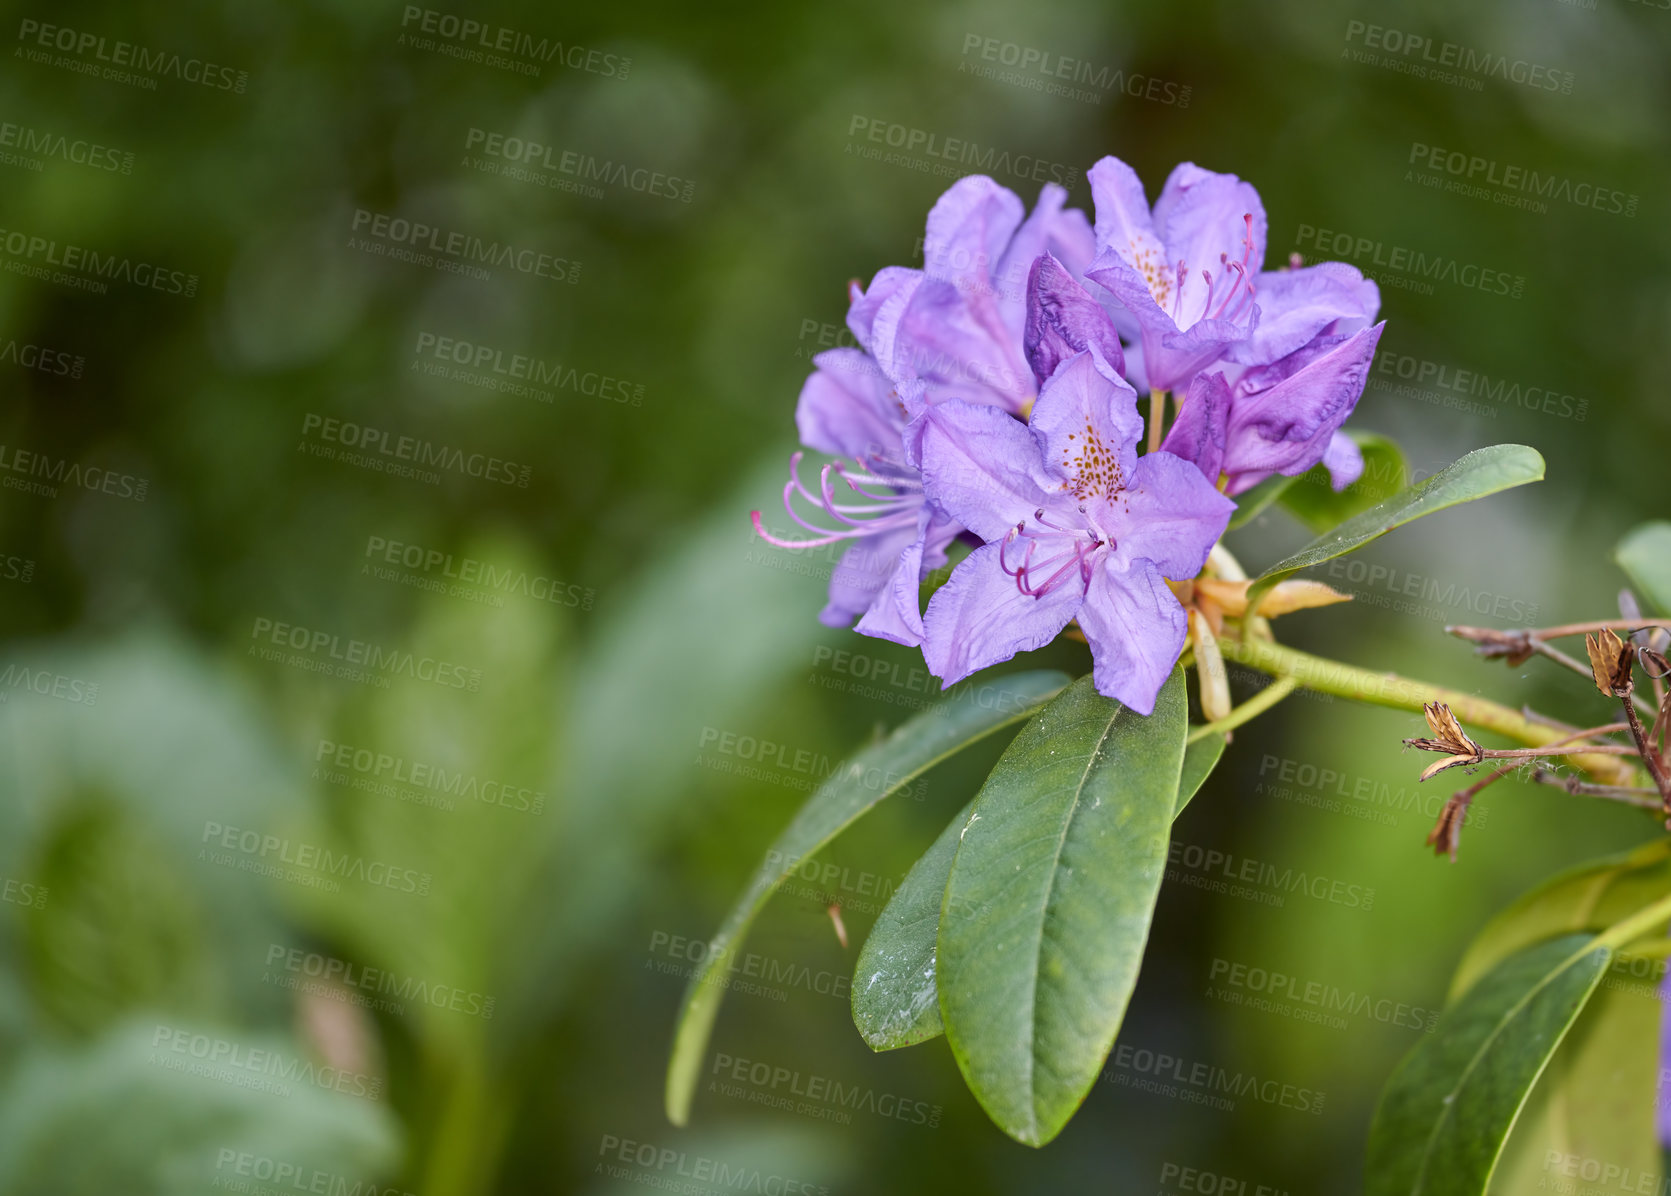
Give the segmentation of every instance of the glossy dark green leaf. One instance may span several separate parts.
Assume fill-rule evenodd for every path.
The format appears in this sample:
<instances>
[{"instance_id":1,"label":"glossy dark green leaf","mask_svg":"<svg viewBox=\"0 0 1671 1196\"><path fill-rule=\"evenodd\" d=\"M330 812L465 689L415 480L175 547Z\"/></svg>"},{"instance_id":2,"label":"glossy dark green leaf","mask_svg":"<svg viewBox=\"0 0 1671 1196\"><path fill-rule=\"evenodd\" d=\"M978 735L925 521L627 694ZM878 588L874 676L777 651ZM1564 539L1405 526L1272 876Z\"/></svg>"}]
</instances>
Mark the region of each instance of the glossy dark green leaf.
<instances>
[{"instance_id":1,"label":"glossy dark green leaf","mask_svg":"<svg viewBox=\"0 0 1671 1196\"><path fill-rule=\"evenodd\" d=\"M1227 743L1227 735L1216 731L1186 745L1174 812L1174 818L1184 810L1216 766L1222 755Z\"/></svg>"},{"instance_id":2,"label":"glossy dark green leaf","mask_svg":"<svg viewBox=\"0 0 1671 1196\"><path fill-rule=\"evenodd\" d=\"M962 832L974 805L971 801L952 821L912 868L877 920L857 960L851 990L853 1020L870 1048L878 1051L918 1044L944 1032L937 999L935 968L937 934L946 886Z\"/></svg>"},{"instance_id":3,"label":"glossy dark green leaf","mask_svg":"<svg viewBox=\"0 0 1671 1196\"><path fill-rule=\"evenodd\" d=\"M1630 851L1572 868L1528 891L1492 918L1470 944L1453 976L1448 999L1453 1002L1504 959L1540 941L1565 934L1601 931L1671 893L1671 840L1657 839Z\"/></svg>"},{"instance_id":4,"label":"glossy dark green leaf","mask_svg":"<svg viewBox=\"0 0 1671 1196\"><path fill-rule=\"evenodd\" d=\"M676 1024L665 1088L666 1111L674 1124L685 1124L707 1044L723 997L725 973L760 908L802 860L818 851L840 832L884 798L901 789L941 761L989 735L1032 715L1043 703L1062 690L1068 679L1053 670L1017 674L952 691L945 700L907 722L882 742L860 752L826 781L812 796L778 838L711 943L706 958L688 985Z\"/></svg>"},{"instance_id":5,"label":"glossy dark green leaf","mask_svg":"<svg viewBox=\"0 0 1671 1196\"><path fill-rule=\"evenodd\" d=\"M1663 617L1671 616L1671 521L1654 521L1638 525L1615 547L1614 558L1627 575L1647 612Z\"/></svg>"},{"instance_id":6,"label":"glossy dark green leaf","mask_svg":"<svg viewBox=\"0 0 1671 1196\"><path fill-rule=\"evenodd\" d=\"M1039 1146L1056 1136L1095 1082L1122 1020L1140 965L1164 868L1188 728L1183 673L1175 668L1147 719L1096 693L1090 676L1082 679L1043 709L1016 737L983 786L962 836L948 882L938 937L939 1000L949 1044L973 1093L1000 1128L1021 1142Z\"/></svg>"},{"instance_id":7,"label":"glossy dark green leaf","mask_svg":"<svg viewBox=\"0 0 1671 1196\"><path fill-rule=\"evenodd\" d=\"M1266 591L1286 577L1357 549L1401 525L1452 506L1543 478L1545 464L1540 454L1525 445L1503 444L1475 450L1422 482L1353 517L1265 571L1248 590L1249 609L1253 609Z\"/></svg>"},{"instance_id":8,"label":"glossy dark green leaf","mask_svg":"<svg viewBox=\"0 0 1671 1196\"><path fill-rule=\"evenodd\" d=\"M1534 1084L1596 987L1613 953L1589 935L1568 935L1543 942L1504 960L1443 1015L1435 1032L1416 1045L1396 1069L1383 1093L1370 1128L1365 1185L1366 1196L1480 1196L1485 1192L1510 1131Z\"/></svg>"},{"instance_id":9,"label":"glossy dark green leaf","mask_svg":"<svg viewBox=\"0 0 1671 1196\"><path fill-rule=\"evenodd\" d=\"M854 1022L871 1048L878 1051L918 1044L944 1032L936 995L936 942L943 898L962 831L973 807L972 802L951 823L911 870L872 929L856 965L851 990ZM1216 731L1186 747L1173 817L1182 812L1222 756L1228 737Z\"/></svg>"},{"instance_id":10,"label":"glossy dark green leaf","mask_svg":"<svg viewBox=\"0 0 1671 1196\"><path fill-rule=\"evenodd\" d=\"M1320 464L1298 478L1295 485L1283 489L1280 495L1281 505L1315 533L1322 533L1398 493L1407 486L1408 468L1403 452L1393 440L1375 433L1353 432L1352 437L1364 457L1364 470L1359 479L1339 492L1334 490L1328 470Z\"/></svg>"}]
</instances>

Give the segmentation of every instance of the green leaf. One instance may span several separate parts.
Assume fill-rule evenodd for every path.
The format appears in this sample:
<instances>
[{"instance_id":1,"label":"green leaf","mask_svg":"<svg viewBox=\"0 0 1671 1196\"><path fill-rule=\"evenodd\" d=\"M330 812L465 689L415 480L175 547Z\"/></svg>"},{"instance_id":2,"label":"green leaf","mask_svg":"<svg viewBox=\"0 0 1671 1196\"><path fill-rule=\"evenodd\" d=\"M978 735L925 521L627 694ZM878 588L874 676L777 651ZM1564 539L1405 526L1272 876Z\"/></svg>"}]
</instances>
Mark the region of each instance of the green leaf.
<instances>
[{"instance_id":1,"label":"green leaf","mask_svg":"<svg viewBox=\"0 0 1671 1196\"><path fill-rule=\"evenodd\" d=\"M944 1032L936 995L935 956L942 901L962 832L974 803L969 804L950 824L913 868L875 924L858 959L851 988L854 1020L867 1043L877 1051L918 1044ZM1186 747L1173 818L1182 812L1219 760L1228 739L1223 733L1215 732Z\"/></svg>"},{"instance_id":2,"label":"green leaf","mask_svg":"<svg viewBox=\"0 0 1671 1196\"><path fill-rule=\"evenodd\" d=\"M1468 948L1453 977L1448 998L1452 1003L1502 960L1542 940L1565 934L1602 931L1671 892L1671 840L1658 839L1626 852L1568 870L1519 897L1487 923Z\"/></svg>"},{"instance_id":3,"label":"green leaf","mask_svg":"<svg viewBox=\"0 0 1671 1196\"><path fill-rule=\"evenodd\" d=\"M1433 512L1543 478L1544 460L1535 450L1523 445L1505 444L1475 450L1426 480L1357 515L1264 572L1248 590L1249 611L1255 610L1264 593L1286 577L1357 549L1397 527Z\"/></svg>"},{"instance_id":4,"label":"green leaf","mask_svg":"<svg viewBox=\"0 0 1671 1196\"><path fill-rule=\"evenodd\" d=\"M1324 466L1318 465L1297 479L1297 485L1283 488L1280 494L1281 504L1316 533L1324 532L1404 489L1408 482L1408 466L1402 450L1389 438L1375 433L1353 432L1351 436L1364 456L1364 470L1359 479L1339 492L1333 490L1330 475Z\"/></svg>"},{"instance_id":5,"label":"green leaf","mask_svg":"<svg viewBox=\"0 0 1671 1196\"><path fill-rule=\"evenodd\" d=\"M1281 496L1286 489L1300 480L1298 476L1288 476L1274 474L1253 487L1235 497L1236 510L1232 514L1226 530L1234 530L1253 520Z\"/></svg>"},{"instance_id":6,"label":"green leaf","mask_svg":"<svg viewBox=\"0 0 1671 1196\"><path fill-rule=\"evenodd\" d=\"M1040 1146L1059 1132L1097 1079L1135 984L1165 863L1187 731L1184 674L1176 668L1147 719L1096 693L1089 675L1064 692L1017 735L983 786L962 837L947 886L938 940L939 1000L949 1042L969 1087L994 1121L1017 1141Z\"/></svg>"},{"instance_id":7,"label":"green leaf","mask_svg":"<svg viewBox=\"0 0 1671 1196\"><path fill-rule=\"evenodd\" d=\"M1653 979L1617 981L1622 955L1608 978L1597 989L1550 1062L1514 1128L1492 1189L1507 1194L1548 1190L1550 1153L1604 1161L1607 1166L1623 1169L1617 1191L1637 1190L1635 1180L1659 1172L1661 1155L1656 1128L1658 1052L1644 1046L1658 1041L1660 1008Z\"/></svg>"},{"instance_id":8,"label":"green leaf","mask_svg":"<svg viewBox=\"0 0 1671 1196\"><path fill-rule=\"evenodd\" d=\"M1218 763L1227 743L1227 736L1222 732L1214 732L1186 745L1174 812L1174 819L1181 814Z\"/></svg>"},{"instance_id":9,"label":"green leaf","mask_svg":"<svg viewBox=\"0 0 1671 1196\"><path fill-rule=\"evenodd\" d=\"M685 1125L702 1060L724 992L720 981L759 910L801 860L815 853L866 811L943 760L1000 729L1026 718L1062 689L1069 679L1056 671L1013 674L974 688L955 690L947 699L900 726L888 739L859 753L816 791L774 843L749 886L724 920L704 961L688 985L676 1023L665 1088L666 1112L675 1125Z\"/></svg>"},{"instance_id":10,"label":"green leaf","mask_svg":"<svg viewBox=\"0 0 1671 1196\"><path fill-rule=\"evenodd\" d=\"M1508 1134L1538 1077L1589 998L1611 958L1611 948L1586 934L1552 939L1505 959L1442 1016L1435 1033L1416 1045L1392 1074L1372 1121L1367 1152L1366 1196L1477 1196L1485 1192Z\"/></svg>"},{"instance_id":11,"label":"green leaf","mask_svg":"<svg viewBox=\"0 0 1671 1196\"><path fill-rule=\"evenodd\" d=\"M1662 617L1671 616L1671 521L1654 521L1636 526L1615 548L1614 559L1624 571L1650 611Z\"/></svg>"},{"instance_id":12,"label":"green leaf","mask_svg":"<svg viewBox=\"0 0 1671 1196\"><path fill-rule=\"evenodd\" d=\"M935 975L936 941L946 887L962 833L974 805L973 801L956 816L912 868L879 917L859 954L850 991L854 1022L870 1048L879 1051L914 1045L943 1033Z\"/></svg>"}]
</instances>

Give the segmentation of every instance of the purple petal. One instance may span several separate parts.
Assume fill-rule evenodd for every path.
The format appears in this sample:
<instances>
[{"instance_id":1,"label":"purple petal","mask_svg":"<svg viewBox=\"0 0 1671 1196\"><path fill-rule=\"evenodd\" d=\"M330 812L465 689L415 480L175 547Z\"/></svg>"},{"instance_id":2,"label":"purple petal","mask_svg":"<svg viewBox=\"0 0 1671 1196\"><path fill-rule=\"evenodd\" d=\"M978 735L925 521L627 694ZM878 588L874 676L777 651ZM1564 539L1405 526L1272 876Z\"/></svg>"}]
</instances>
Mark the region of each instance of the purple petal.
<instances>
[{"instance_id":1,"label":"purple petal","mask_svg":"<svg viewBox=\"0 0 1671 1196\"><path fill-rule=\"evenodd\" d=\"M832 455L859 458L881 454L897 458L901 451L901 433L904 423L903 414L892 396L893 386L868 355L857 349L843 347L824 351L813 358L817 368L804 384L797 404L796 421L801 442L812 449Z\"/></svg>"},{"instance_id":2,"label":"purple petal","mask_svg":"<svg viewBox=\"0 0 1671 1196\"><path fill-rule=\"evenodd\" d=\"M958 526L935 510L931 504L923 504L917 538L902 553L893 574L854 629L860 633L910 646L919 646L923 641L924 625L921 610L920 587L923 576L945 563L947 547L959 532Z\"/></svg>"},{"instance_id":3,"label":"purple petal","mask_svg":"<svg viewBox=\"0 0 1671 1196\"><path fill-rule=\"evenodd\" d=\"M1161 446L1166 452L1195 464L1205 479L1215 484L1222 470L1226 443L1228 421L1232 404L1231 392L1222 372L1197 375L1190 385L1187 395Z\"/></svg>"},{"instance_id":4,"label":"purple petal","mask_svg":"<svg viewBox=\"0 0 1671 1196\"><path fill-rule=\"evenodd\" d=\"M1143 329L1143 342L1151 387L1173 391L1186 386L1200 370L1209 366L1221 357L1226 349L1251 334L1257 325L1259 310L1256 305L1250 307L1244 320L1210 319L1199 320L1182 331L1161 331L1148 327Z\"/></svg>"},{"instance_id":5,"label":"purple petal","mask_svg":"<svg viewBox=\"0 0 1671 1196\"><path fill-rule=\"evenodd\" d=\"M925 616L924 656L930 670L947 686L980 669L1010 659L1018 652L1040 648L1051 642L1081 608L1085 589L1074 578L1038 596L1021 592L1013 575L1005 572L1000 559L1004 546L1001 541L983 545L955 568L949 581L934 594Z\"/></svg>"},{"instance_id":6,"label":"purple petal","mask_svg":"<svg viewBox=\"0 0 1671 1196\"><path fill-rule=\"evenodd\" d=\"M1110 317L1058 259L1047 253L1034 260L1026 288L1028 293L1024 339L1025 350L1036 381L1042 386L1065 358L1094 346L1115 371L1125 370L1124 354L1117 331Z\"/></svg>"},{"instance_id":7,"label":"purple petal","mask_svg":"<svg viewBox=\"0 0 1671 1196\"><path fill-rule=\"evenodd\" d=\"M869 289L855 294L849 307L847 323L855 338L881 362L891 361L892 355L893 330L911 293L922 280L922 272L902 267L886 267L876 274Z\"/></svg>"},{"instance_id":8,"label":"purple petal","mask_svg":"<svg viewBox=\"0 0 1671 1196\"><path fill-rule=\"evenodd\" d=\"M1070 489L1073 501L1085 501L1095 495L1106 497L1130 482L1137 465L1136 445L1144 427L1136 407L1136 395L1129 385L1092 350L1077 354L1066 360L1046 383L1033 410L1029 424L1047 472Z\"/></svg>"},{"instance_id":9,"label":"purple petal","mask_svg":"<svg viewBox=\"0 0 1671 1196\"><path fill-rule=\"evenodd\" d=\"M932 277L948 281L961 290L971 286L986 287L1026 212L1020 198L986 176L974 175L959 180L940 197L929 214L924 245L924 271Z\"/></svg>"},{"instance_id":10,"label":"purple petal","mask_svg":"<svg viewBox=\"0 0 1671 1196\"><path fill-rule=\"evenodd\" d=\"M914 440L926 496L951 518L987 542L998 539L1047 500L1037 441L1025 426L996 407L953 400L930 408L907 430Z\"/></svg>"},{"instance_id":11,"label":"purple petal","mask_svg":"<svg viewBox=\"0 0 1671 1196\"><path fill-rule=\"evenodd\" d=\"M1096 209L1095 231L1098 253L1086 274L1113 293L1143 326L1170 330L1177 326L1157 302L1156 295L1170 297L1175 263L1169 261L1166 246L1156 231L1140 179L1129 165L1115 158L1106 156L1087 172Z\"/></svg>"},{"instance_id":12,"label":"purple petal","mask_svg":"<svg viewBox=\"0 0 1671 1196\"><path fill-rule=\"evenodd\" d=\"M1022 355L1019 328L1011 329L1005 322L991 291L964 291L941 279L927 278L914 290L898 322L888 373L896 379L922 382L921 400L931 405L951 399L991 403L1019 413L1036 394L1032 372Z\"/></svg>"},{"instance_id":13,"label":"purple petal","mask_svg":"<svg viewBox=\"0 0 1671 1196\"><path fill-rule=\"evenodd\" d=\"M1174 169L1154 207L1153 222L1171 263L1185 262L1185 272L1176 321L1181 330L1211 315L1208 308L1210 290L1212 307L1216 310L1237 281L1231 264L1243 264L1246 271L1245 283L1252 283L1262 267L1265 249L1266 215L1256 190L1233 174L1210 172L1186 161ZM1250 215L1252 248L1247 247Z\"/></svg>"},{"instance_id":14,"label":"purple petal","mask_svg":"<svg viewBox=\"0 0 1671 1196\"><path fill-rule=\"evenodd\" d=\"M1372 323L1381 302L1376 284L1346 263L1327 262L1311 267L1262 273L1257 280L1257 300L1260 316L1256 330L1246 341L1231 348L1226 355L1233 361L1253 366L1273 362L1302 348L1324 332L1349 335Z\"/></svg>"},{"instance_id":15,"label":"purple petal","mask_svg":"<svg viewBox=\"0 0 1671 1196\"><path fill-rule=\"evenodd\" d=\"M1115 699L1142 716L1151 715L1158 691L1168 678L1183 648L1187 627L1186 614L1150 560L1136 560L1124 568L1111 556L1094 573L1078 619L1094 656L1094 684L1101 694Z\"/></svg>"},{"instance_id":16,"label":"purple petal","mask_svg":"<svg viewBox=\"0 0 1671 1196\"><path fill-rule=\"evenodd\" d=\"M1671 1148L1671 1102L1663 1090L1671 1079L1671 969L1668 969L1658 986L1657 998L1661 1004L1660 1017L1659 1069L1655 1095L1656 1119L1659 1140L1663 1147Z\"/></svg>"},{"instance_id":17,"label":"purple petal","mask_svg":"<svg viewBox=\"0 0 1671 1196\"><path fill-rule=\"evenodd\" d=\"M1237 399L1231 416L1224 467L1230 473L1274 472L1292 476L1303 472L1322 461L1335 432L1349 417L1361 395L1372 358L1384 324L1377 324L1346 339L1269 389Z\"/></svg>"},{"instance_id":18,"label":"purple petal","mask_svg":"<svg viewBox=\"0 0 1671 1196\"><path fill-rule=\"evenodd\" d=\"M1142 558L1153 562L1161 575L1178 580L1196 577L1212 548L1224 532L1235 507L1195 465L1162 450L1141 457L1129 487L1115 499L1105 525L1115 538L1113 558L1122 564Z\"/></svg>"},{"instance_id":19,"label":"purple petal","mask_svg":"<svg viewBox=\"0 0 1671 1196\"><path fill-rule=\"evenodd\" d=\"M1352 439L1341 431L1335 431L1331 437L1322 460L1330 475L1332 489L1338 492L1357 481L1364 471L1364 460L1360 449Z\"/></svg>"},{"instance_id":20,"label":"purple petal","mask_svg":"<svg viewBox=\"0 0 1671 1196\"><path fill-rule=\"evenodd\" d=\"M1068 192L1057 184L1046 183L1033 210L1015 234L993 274L993 281L1008 315L1019 318L1034 263L1043 254L1051 254L1076 278L1082 277L1096 253L1095 235L1085 214L1077 209L1063 209Z\"/></svg>"},{"instance_id":21,"label":"purple petal","mask_svg":"<svg viewBox=\"0 0 1671 1196\"><path fill-rule=\"evenodd\" d=\"M827 626L846 628L852 626L854 618L870 609L887 588L899 565L903 554L915 544L920 547L921 535L917 526L907 525L859 539L851 544L831 573L827 604L818 619Z\"/></svg>"}]
</instances>

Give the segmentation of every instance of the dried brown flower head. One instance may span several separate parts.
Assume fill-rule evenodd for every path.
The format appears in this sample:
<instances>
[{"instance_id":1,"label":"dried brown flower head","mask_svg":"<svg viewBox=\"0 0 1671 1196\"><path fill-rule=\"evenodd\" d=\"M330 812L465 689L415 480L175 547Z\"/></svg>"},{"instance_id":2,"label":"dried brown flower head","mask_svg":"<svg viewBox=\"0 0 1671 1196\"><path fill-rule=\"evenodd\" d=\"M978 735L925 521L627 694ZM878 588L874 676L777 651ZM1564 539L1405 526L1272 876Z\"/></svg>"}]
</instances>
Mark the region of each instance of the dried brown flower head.
<instances>
[{"instance_id":1,"label":"dried brown flower head","mask_svg":"<svg viewBox=\"0 0 1671 1196\"><path fill-rule=\"evenodd\" d=\"M1635 645L1623 640L1611 630L1604 629L1598 634L1585 635L1585 644L1597 688L1604 694L1616 697L1629 696L1633 686L1631 672L1636 652Z\"/></svg>"},{"instance_id":2,"label":"dried brown flower head","mask_svg":"<svg viewBox=\"0 0 1671 1196\"><path fill-rule=\"evenodd\" d=\"M1483 752L1479 745L1468 736L1447 704L1436 701L1427 704L1424 708L1426 719L1433 734L1433 738L1413 738L1404 740L1405 745L1427 751L1446 753L1446 758L1436 762L1423 771L1419 780L1424 781L1451 767L1478 764L1483 760Z\"/></svg>"}]
</instances>

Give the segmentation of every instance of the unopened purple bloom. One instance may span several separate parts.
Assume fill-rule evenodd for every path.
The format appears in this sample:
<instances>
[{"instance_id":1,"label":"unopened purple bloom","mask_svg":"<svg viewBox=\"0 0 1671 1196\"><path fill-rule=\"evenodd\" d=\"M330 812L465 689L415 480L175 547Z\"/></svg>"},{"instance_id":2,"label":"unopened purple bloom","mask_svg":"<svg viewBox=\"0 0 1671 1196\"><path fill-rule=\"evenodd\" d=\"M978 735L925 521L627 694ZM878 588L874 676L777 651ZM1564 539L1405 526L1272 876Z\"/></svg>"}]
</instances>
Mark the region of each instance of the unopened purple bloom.
<instances>
[{"instance_id":1,"label":"unopened purple bloom","mask_svg":"<svg viewBox=\"0 0 1671 1196\"><path fill-rule=\"evenodd\" d=\"M809 487L799 475L802 454L795 453L782 501L790 518L813 536L788 540L766 532L758 512L752 513L756 531L769 542L784 548L812 548L850 540L851 544L832 573L828 602L819 619L827 625L846 628L859 615L858 631L910 645L920 644L922 632L918 587L921 572L944 563L946 547L960 530L925 502L918 471L905 460L902 434L906 419L890 382L865 351L838 347L815 357L816 370L804 383L796 413L801 441L812 449L843 459L822 468L816 487ZM812 507L819 523L802 516L799 507Z\"/></svg>"},{"instance_id":2,"label":"unopened purple bloom","mask_svg":"<svg viewBox=\"0 0 1671 1196\"><path fill-rule=\"evenodd\" d=\"M1071 271L1083 274L1096 248L1090 224L1083 212L1063 207L1066 191L1047 183L1032 214L1027 217L1020 198L983 175L961 179L943 194L929 215L924 245L925 268L898 309L890 310L874 351L896 383L912 415L947 398L989 404L1024 415L1037 393L1037 382L1023 352L1027 281L1035 259L1050 252Z\"/></svg>"},{"instance_id":3,"label":"unopened purple bloom","mask_svg":"<svg viewBox=\"0 0 1671 1196\"><path fill-rule=\"evenodd\" d=\"M1042 389L1027 426L997 408L952 400L930 409L920 420L919 447L925 490L936 504L987 542L961 563L931 601L925 616L924 656L930 668L946 685L1022 651L1044 646L1076 617L1093 651L1096 689L1146 716L1182 650L1187 616L1163 579L1196 576L1234 508L1192 465L1164 451L1137 457L1135 446L1142 431L1133 390L1094 347L1063 360Z\"/></svg>"},{"instance_id":4,"label":"unopened purple bloom","mask_svg":"<svg viewBox=\"0 0 1671 1196\"><path fill-rule=\"evenodd\" d=\"M1141 183L1131 166L1107 156L1087 173L1095 201L1097 255L1086 275L1109 290L1134 317L1140 330L1142 368L1151 389L1174 390L1188 383L1200 369L1221 356L1228 346L1248 339L1260 320L1255 287L1265 252L1266 215L1256 190L1235 176L1207 171L1187 162L1173 170L1151 212Z\"/></svg>"},{"instance_id":5,"label":"unopened purple bloom","mask_svg":"<svg viewBox=\"0 0 1671 1196\"><path fill-rule=\"evenodd\" d=\"M1192 382L1162 448L1194 463L1209 481L1227 475L1226 494L1239 494L1274 473L1295 476L1322 462L1330 471L1333 487L1339 491L1362 474L1363 461L1355 445L1339 429L1357 405L1384 323L1348 334L1325 334L1273 363L1246 369L1232 366L1201 373Z\"/></svg>"}]
</instances>

